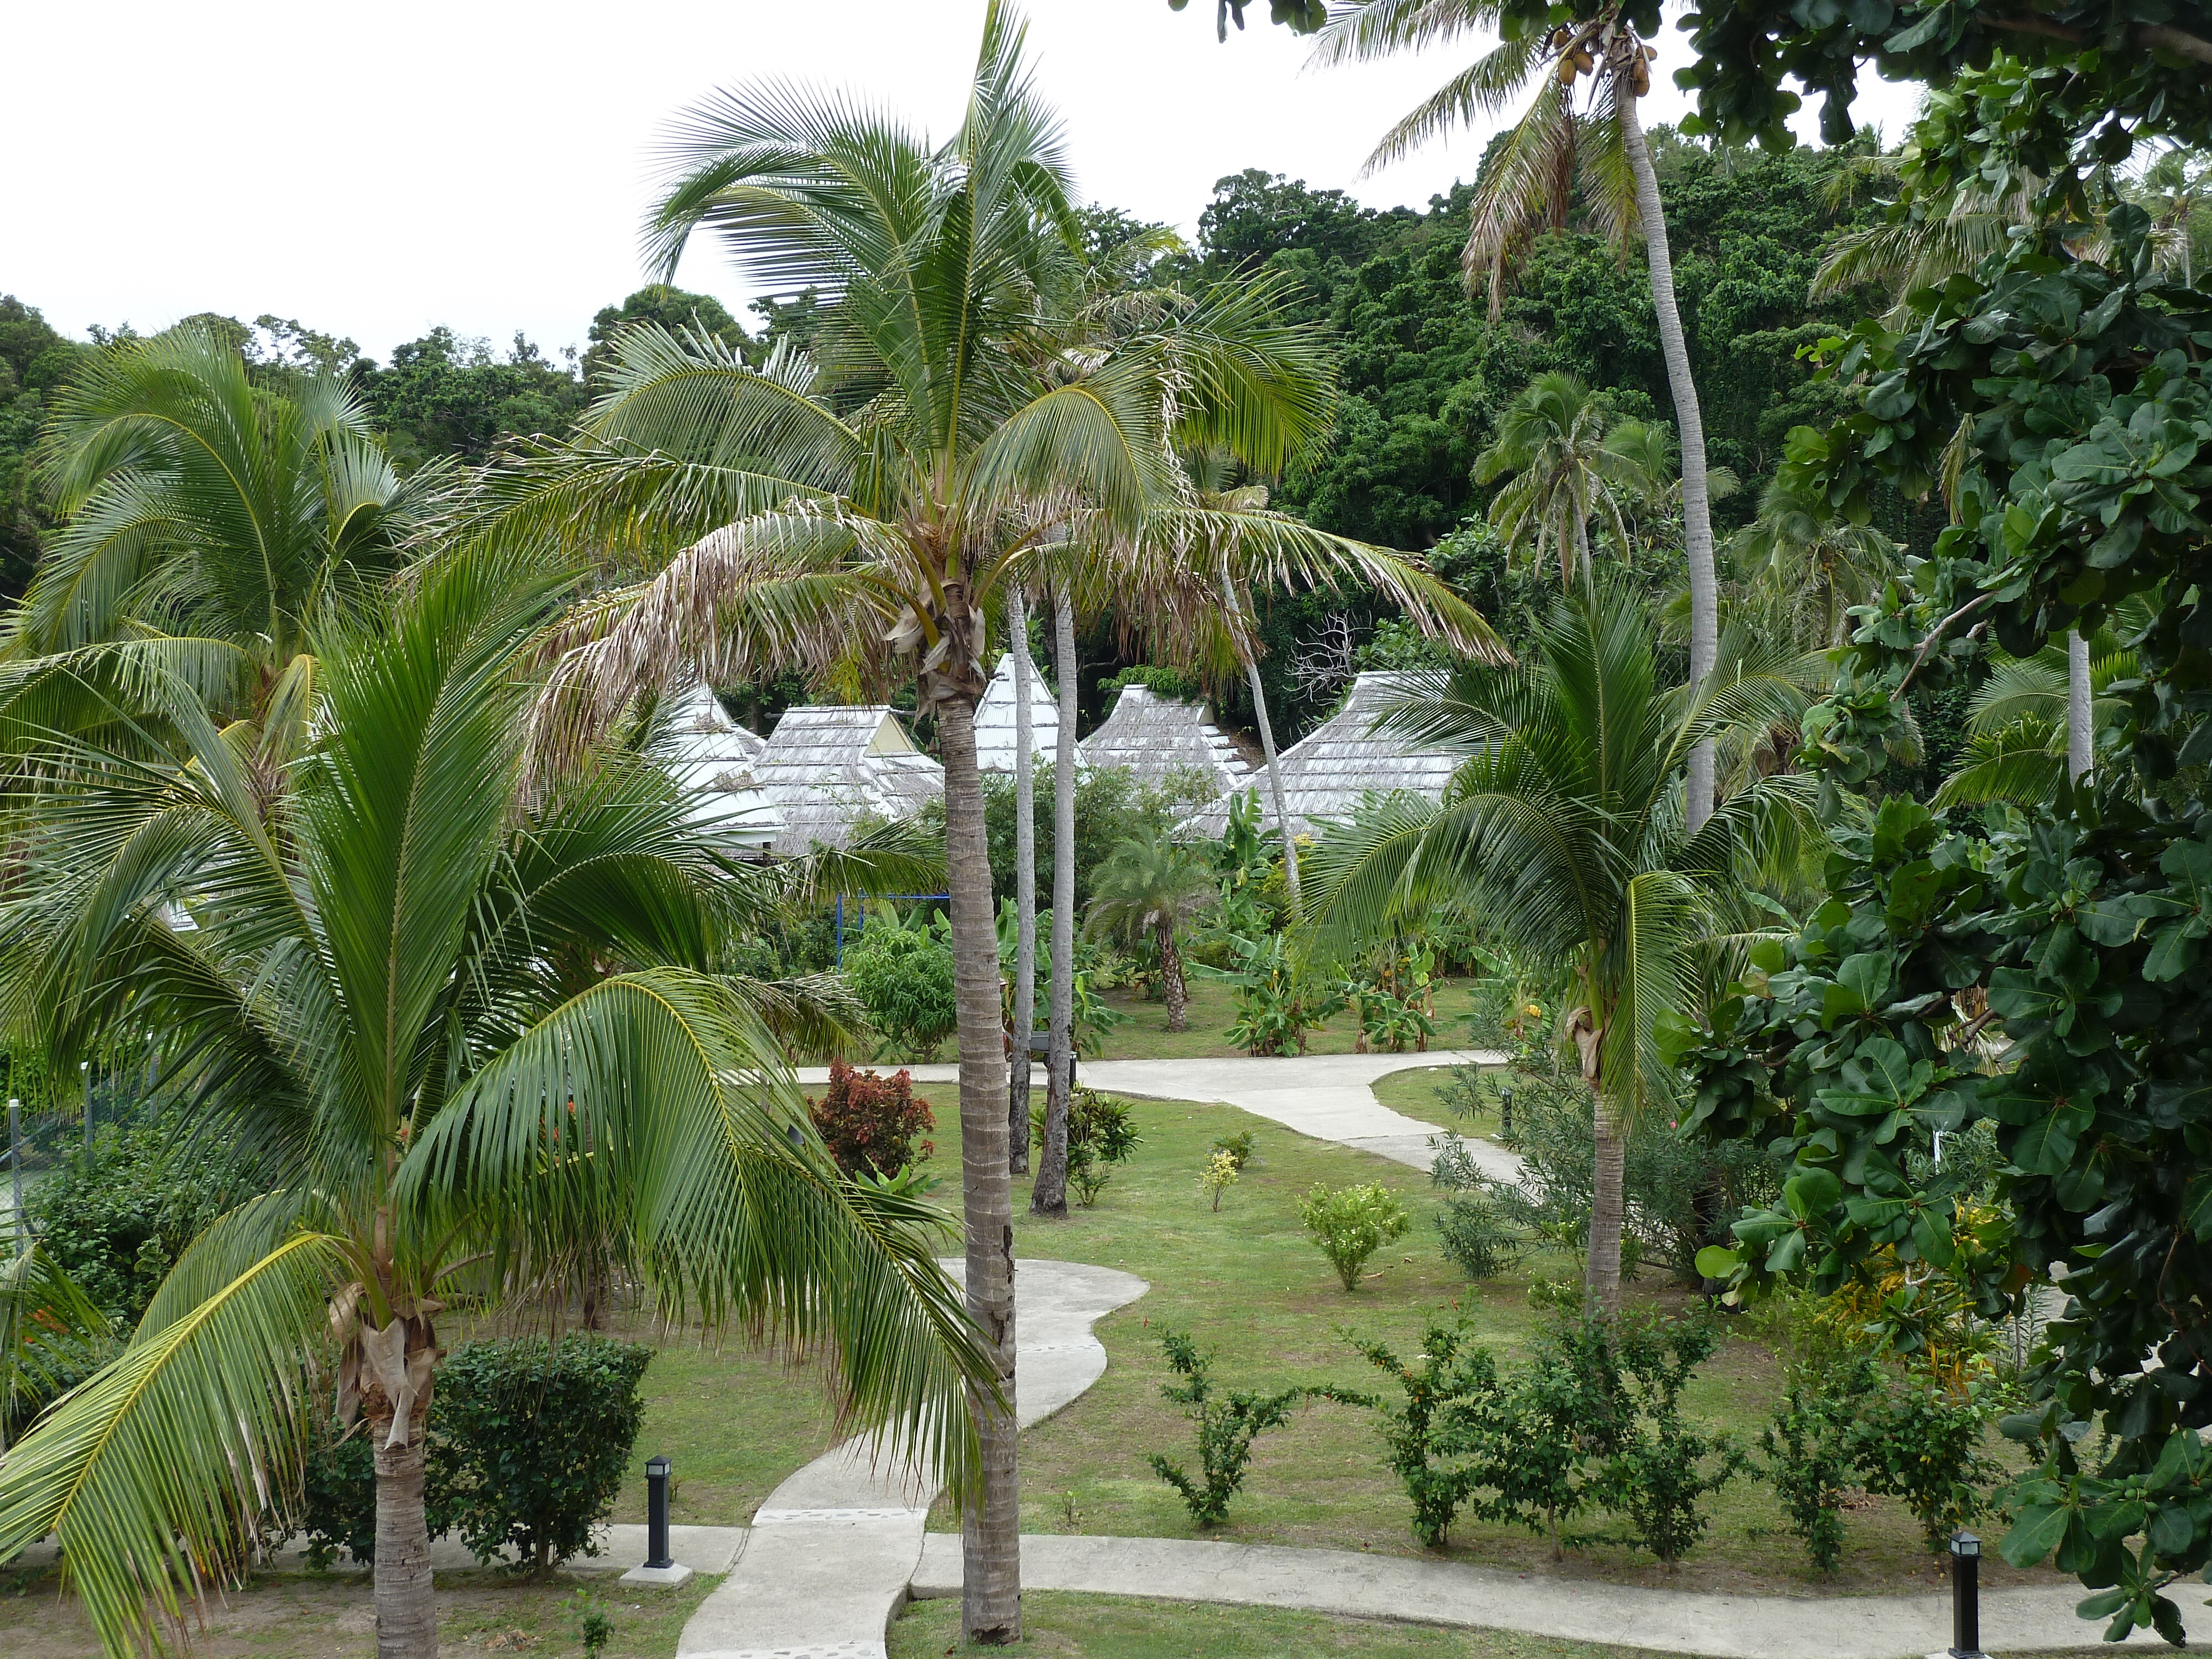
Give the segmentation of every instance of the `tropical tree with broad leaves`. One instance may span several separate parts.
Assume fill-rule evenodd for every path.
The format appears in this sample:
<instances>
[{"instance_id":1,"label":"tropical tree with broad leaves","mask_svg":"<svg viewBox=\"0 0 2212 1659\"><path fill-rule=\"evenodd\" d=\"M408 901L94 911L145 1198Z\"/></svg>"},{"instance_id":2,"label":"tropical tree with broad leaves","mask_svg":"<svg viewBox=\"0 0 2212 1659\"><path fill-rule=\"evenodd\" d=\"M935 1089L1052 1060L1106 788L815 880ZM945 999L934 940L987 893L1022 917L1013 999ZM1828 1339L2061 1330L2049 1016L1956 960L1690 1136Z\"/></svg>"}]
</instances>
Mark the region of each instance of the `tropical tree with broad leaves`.
<instances>
[{"instance_id":1,"label":"tropical tree with broad leaves","mask_svg":"<svg viewBox=\"0 0 2212 1659\"><path fill-rule=\"evenodd\" d=\"M1574 1000L1559 1038L1572 1041L1592 1102L1596 1164L1586 1280L1592 1307L1612 1317L1620 1309L1626 1127L1673 1093L1675 1077L1654 1041L1662 1013L1692 1014L1711 972L1708 958L1735 939L1735 894L1758 867L1786 858L1813 828L1810 781L1788 773L1748 781L1694 830L1685 820L1681 781L1694 747L1725 732L1795 718L1807 696L1771 649L1730 630L1728 675L1669 691L1658 686L1652 629L1643 600L1607 583L1559 599L1539 631L1527 664L1471 664L1425 676L1396 699L1381 729L1467 752L1439 804L1405 793L1389 797L1325 837L1309 857L1315 948L1341 952L1441 903L1472 905L1521 957L1571 979Z\"/></svg>"},{"instance_id":2,"label":"tropical tree with broad leaves","mask_svg":"<svg viewBox=\"0 0 2212 1659\"><path fill-rule=\"evenodd\" d=\"M438 1644L423 1500L424 1426L440 1365L439 1318L462 1271L523 1296L567 1290L615 1259L675 1318L743 1326L791 1350L824 1350L849 1413L967 1486L976 1465L963 1395L991 1393L994 1371L927 1245L945 1217L912 1199L842 1178L810 1128L781 1043L836 1040L819 996L718 972L725 951L794 879L729 864L688 820L689 805L648 757L599 748L554 785L527 782L523 764L534 680L517 662L566 593L561 580L476 558L426 570L386 619L299 636L320 665L310 729L272 812L231 733L180 694L165 705L167 738L128 755L85 739L52 741L3 805L19 852L0 927L8 1024L39 1031L60 1065L119 1028L161 1031L166 1082L189 1099L192 1134L223 1144L258 1179L258 1194L218 1219L184 1253L113 1360L51 1407L0 1462L0 1559L52 1535L106 1650L118 1656L160 1644L208 1583L246 1570L260 1527L293 1515L325 1379L374 1448L377 1504L374 1595L379 1659L433 1659ZM823 878L872 884L862 860Z\"/></svg>"},{"instance_id":3,"label":"tropical tree with broad leaves","mask_svg":"<svg viewBox=\"0 0 2212 1659\"><path fill-rule=\"evenodd\" d=\"M990 630L1016 585L1053 587L1091 615L1170 586L1194 547L1231 559L1237 577L1264 589L1357 575L1425 622L1472 640L1480 622L1414 563L1274 517L1253 521L1208 511L1176 461L1178 446L1221 447L1262 474L1278 471L1328 429L1334 379L1319 337L1281 319L1272 289L1251 283L1103 309L1087 291L1058 120L1033 88L1014 14L993 3L960 128L940 144L860 101L768 83L720 92L683 118L665 149L670 182L649 220L653 258L670 270L698 231L716 233L754 281L775 290L813 289L823 304L810 351L785 346L756 369L706 337L641 325L617 341L611 386L574 441L530 449L489 481L470 533L480 544L550 540L656 568L648 580L600 593L547 639L557 659L537 713L538 769L550 777L636 699L678 674L729 683L783 666L850 684L888 682L892 660L907 658L945 766L947 878L957 986L967 1307L996 1358L997 1386L972 1395L981 1481L964 1516L963 1631L986 1642L1019 1638L1009 1102L996 944L974 726Z\"/></svg>"}]
</instances>

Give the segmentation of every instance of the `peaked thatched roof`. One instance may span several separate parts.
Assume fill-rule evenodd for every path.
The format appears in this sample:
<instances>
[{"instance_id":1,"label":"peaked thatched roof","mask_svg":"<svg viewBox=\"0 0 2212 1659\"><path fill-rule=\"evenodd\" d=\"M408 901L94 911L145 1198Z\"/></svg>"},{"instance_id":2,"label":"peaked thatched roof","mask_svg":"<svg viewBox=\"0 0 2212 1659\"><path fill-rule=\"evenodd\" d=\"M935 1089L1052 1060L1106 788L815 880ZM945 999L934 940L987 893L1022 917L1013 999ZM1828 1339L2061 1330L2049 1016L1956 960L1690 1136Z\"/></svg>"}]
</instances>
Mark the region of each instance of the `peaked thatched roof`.
<instances>
[{"instance_id":1,"label":"peaked thatched roof","mask_svg":"<svg viewBox=\"0 0 2212 1659\"><path fill-rule=\"evenodd\" d=\"M773 848L784 827L781 816L751 775L752 768L767 741L729 718L712 690L704 684L696 687L670 719L670 732L663 749L664 763L674 781L691 796L690 821L738 854L759 854Z\"/></svg>"},{"instance_id":2,"label":"peaked thatched roof","mask_svg":"<svg viewBox=\"0 0 2212 1659\"><path fill-rule=\"evenodd\" d=\"M943 794L942 769L916 748L895 710L887 706L815 705L787 709L750 770L752 777L782 821L774 849L787 855L804 853L814 843L842 848L861 818L902 819Z\"/></svg>"},{"instance_id":3,"label":"peaked thatched roof","mask_svg":"<svg viewBox=\"0 0 2212 1659\"><path fill-rule=\"evenodd\" d=\"M1164 696L1144 685L1125 685L1106 720L1079 744L1079 751L1093 767L1123 767L1145 783L1158 787L1175 769L1196 770L1212 780L1217 790L1232 790L1246 777L1248 769L1230 738L1206 720L1203 703Z\"/></svg>"},{"instance_id":4,"label":"peaked thatched roof","mask_svg":"<svg viewBox=\"0 0 2212 1659\"><path fill-rule=\"evenodd\" d=\"M1012 773L1014 769L1017 705L1012 653L1004 653L977 708L975 723L978 769L983 771ZM1057 752L1059 715L1057 702L1032 662L1030 672L1030 701L1032 732L1032 756L1036 763L1051 763ZM1079 747L1078 766L1084 763Z\"/></svg>"},{"instance_id":5,"label":"peaked thatched roof","mask_svg":"<svg viewBox=\"0 0 2212 1659\"><path fill-rule=\"evenodd\" d=\"M1373 729L1385 701L1402 690L1409 677L1392 672L1371 672L1358 675L1339 710L1331 719L1279 755L1292 833L1317 833L1316 820L1347 817L1366 793L1405 790L1438 800L1464 756L1449 750L1423 748ZM1263 768L1194 816L1188 825L1194 833L1217 837L1225 827L1230 799L1239 793L1256 795L1267 830L1277 827L1271 790Z\"/></svg>"}]
</instances>

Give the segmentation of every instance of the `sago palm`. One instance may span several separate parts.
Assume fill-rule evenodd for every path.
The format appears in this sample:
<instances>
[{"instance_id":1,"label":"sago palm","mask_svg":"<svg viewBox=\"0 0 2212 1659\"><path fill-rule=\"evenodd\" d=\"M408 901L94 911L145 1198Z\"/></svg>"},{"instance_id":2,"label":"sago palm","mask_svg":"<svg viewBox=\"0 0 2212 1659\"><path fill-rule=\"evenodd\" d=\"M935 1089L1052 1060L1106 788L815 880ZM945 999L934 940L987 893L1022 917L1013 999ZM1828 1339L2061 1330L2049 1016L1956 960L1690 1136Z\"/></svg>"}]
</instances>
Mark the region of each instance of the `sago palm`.
<instances>
[{"instance_id":1,"label":"sago palm","mask_svg":"<svg viewBox=\"0 0 2212 1659\"><path fill-rule=\"evenodd\" d=\"M957 969L968 1307L998 1356L1000 1391L976 1395L982 1495L966 1517L963 1629L989 1642L1019 1637L1009 1127L995 933L973 726L993 625L1013 583L1060 582L1086 611L1142 589L1182 549L1228 533L1191 497L1175 447L1217 445L1271 473L1328 429L1333 379L1318 337L1281 321L1268 291L1247 286L1103 318L1083 283L1058 123L1030 82L1017 22L994 3L960 129L942 145L852 100L771 84L726 91L692 112L670 143L671 185L652 216L654 256L671 270L696 231L715 231L757 283L825 296L812 352L781 351L757 370L707 339L641 326L618 341L612 386L577 443L537 451L495 483L474 533L487 543L545 538L665 563L647 583L600 596L550 646L563 652L539 711L539 751L545 771L648 690L696 672L726 684L787 665L849 684L888 679L887 658L907 656L944 762L949 900ZM1338 566L1344 544L1292 524L1236 526L1237 574L1267 587ZM1413 568L1385 559L1361 570L1418 615L1466 617L1465 608Z\"/></svg>"},{"instance_id":2,"label":"sago palm","mask_svg":"<svg viewBox=\"0 0 2212 1659\"><path fill-rule=\"evenodd\" d=\"M161 1030L169 1079L189 1099L193 1134L226 1145L259 1181L260 1194L215 1222L183 1255L115 1360L57 1403L0 1462L0 1559L51 1534L109 1653L137 1652L214 1579L244 1571L260 1522L294 1512L319 1376L374 1445L377 1502L374 1593L379 1659L431 1659L437 1642L423 1505L424 1425L440 1364L439 1318L462 1268L523 1293L621 1261L673 1318L744 1323L789 1348L826 1348L852 1413L966 1483L974 1467L963 1388L992 1389L990 1365L927 1248L931 1210L842 1180L811 1132L770 1025L775 1007L713 968L769 895L687 823L687 804L650 763L601 753L553 788L525 789L522 767L530 685L514 665L554 597L544 582L457 561L425 580L387 627L301 638L323 661L312 726L272 830L235 748L210 720L179 717L173 748L159 763L79 744L48 749L40 787L12 802L21 858L0 927L10 1022L40 1032L61 1065L117 1029ZM598 976L563 969L578 959L614 965Z\"/></svg>"},{"instance_id":3,"label":"sago palm","mask_svg":"<svg viewBox=\"0 0 2212 1659\"><path fill-rule=\"evenodd\" d=\"M1162 836L1121 838L1096 873L1085 931L1134 943L1150 940L1158 949L1170 1033L1187 1030L1187 988L1176 936L1177 927L1218 898L1211 863L1197 850Z\"/></svg>"},{"instance_id":4,"label":"sago palm","mask_svg":"<svg viewBox=\"0 0 2212 1659\"><path fill-rule=\"evenodd\" d=\"M1478 179L1464 262L1470 286L1486 285L1492 319L1498 314L1506 276L1539 233L1564 227L1571 204L1577 200L1604 236L1621 243L1640 232L1680 445L1682 520L1691 603L1689 671L1694 684L1716 664L1719 617L1705 442L1700 403L1675 296L1672 260L1657 179L1640 122L1638 100L1650 91L1655 50L1639 39L1619 4L1594 3L1571 7L1572 21L1503 41L1447 82L1386 135L1366 161L1370 172L1429 141L1502 111L1533 83L1535 90L1522 116ZM1499 26L1499 0L1352 0L1332 11L1313 54L1317 64L1364 61L1456 43ZM1714 801L1713 750L1698 744L1686 772L1690 825L1702 824ZM1587 106L1576 107L1577 82L1588 86Z\"/></svg>"},{"instance_id":5,"label":"sago palm","mask_svg":"<svg viewBox=\"0 0 2212 1659\"><path fill-rule=\"evenodd\" d=\"M209 332L187 327L98 353L61 393L42 442L43 473L54 510L68 520L48 544L21 605L7 621L0 672L0 732L19 743L119 703L132 713L158 712L181 692L200 699L223 716L257 722L257 756L270 771L299 740L313 693L313 629L369 604L435 504L447 472L435 465L402 479L372 431L367 413L345 381L331 376L295 376L270 387L252 385L240 352Z\"/></svg>"},{"instance_id":6,"label":"sago palm","mask_svg":"<svg viewBox=\"0 0 2212 1659\"><path fill-rule=\"evenodd\" d=\"M1576 1001L1560 1035L1575 1042L1593 1103L1596 1170L1587 1277L1593 1307L1610 1315L1619 1310L1626 1125L1672 1089L1652 1037L1659 1013L1695 1007L1698 957L1722 933L1731 893L1758 860L1784 853L1809 822L1808 781L1790 775L1750 781L1693 832L1684 821L1680 780L1692 748L1728 729L1793 717L1805 702L1799 686L1754 641L1729 637L1730 672L1686 690L1658 688L1650 623L1640 599L1606 586L1559 599L1539 632L1529 663L1504 667L1470 664L1409 689L1385 724L1407 738L1468 751L1440 804L1395 794L1326 838L1311 856L1315 937L1322 949L1343 951L1439 903L1466 904L1523 961L1571 977Z\"/></svg>"}]
</instances>

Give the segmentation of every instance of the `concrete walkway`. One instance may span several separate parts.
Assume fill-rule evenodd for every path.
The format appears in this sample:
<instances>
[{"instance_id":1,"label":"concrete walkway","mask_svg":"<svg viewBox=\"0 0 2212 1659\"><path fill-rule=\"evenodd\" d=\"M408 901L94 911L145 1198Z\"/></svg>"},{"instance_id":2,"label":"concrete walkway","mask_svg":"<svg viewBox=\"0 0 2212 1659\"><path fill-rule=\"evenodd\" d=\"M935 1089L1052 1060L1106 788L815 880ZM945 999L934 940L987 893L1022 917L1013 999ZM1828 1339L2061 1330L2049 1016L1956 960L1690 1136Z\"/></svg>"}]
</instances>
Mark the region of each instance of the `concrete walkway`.
<instances>
[{"instance_id":1,"label":"concrete walkway","mask_svg":"<svg viewBox=\"0 0 2212 1659\"><path fill-rule=\"evenodd\" d=\"M836 1448L787 1479L755 1514L751 1531L728 1577L702 1604L681 1632L678 1652L686 1659L883 1659L888 1620L904 1601L921 1557L927 1513L941 1485L933 1473L879 1467L872 1442L860 1437ZM1106 1354L1090 1328L1097 1319L1141 1296L1149 1286L1133 1275L1084 1264L1041 1261L1016 1261L1017 1416L1024 1428L1044 1418L1085 1391L1105 1371ZM957 1280L963 1264L943 1263Z\"/></svg>"},{"instance_id":2,"label":"concrete walkway","mask_svg":"<svg viewBox=\"0 0 2212 1659\"><path fill-rule=\"evenodd\" d=\"M1765 1597L1656 1589L1363 1553L1177 1540L1029 1534L1021 1540L1024 1588L1278 1607L1448 1626L1511 1630L1565 1639L1724 1659L1902 1659L1947 1650L1950 1637L1948 1594L1891 1596ZM2076 1617L2077 1585L1989 1590L1981 1598L1981 1644L1989 1653L2046 1652L2098 1646L2102 1626ZM930 1534L911 1588L915 1598L958 1595L963 1575L958 1537ZM2193 1637L2212 1633L2199 1586L2185 1585L2175 1596ZM2136 1631L2134 1644L2164 1647L2152 1632Z\"/></svg>"},{"instance_id":3,"label":"concrete walkway","mask_svg":"<svg viewBox=\"0 0 2212 1659\"><path fill-rule=\"evenodd\" d=\"M1084 1084L1121 1095L1226 1103L1312 1137L1353 1146L1425 1171L1433 1161L1429 1138L1446 1133L1445 1126L1406 1116L1382 1106L1371 1091L1375 1080L1396 1072L1466 1064L1502 1064L1506 1056L1491 1051L1453 1050L1428 1053L1079 1061L1079 1078ZM1518 1180L1519 1158L1483 1137L1466 1140L1468 1154L1486 1173L1509 1182ZM917 1083L941 1084L957 1082L957 1066L945 1064L909 1067ZM827 1068L801 1068L798 1074L802 1085L826 1083Z\"/></svg>"}]
</instances>

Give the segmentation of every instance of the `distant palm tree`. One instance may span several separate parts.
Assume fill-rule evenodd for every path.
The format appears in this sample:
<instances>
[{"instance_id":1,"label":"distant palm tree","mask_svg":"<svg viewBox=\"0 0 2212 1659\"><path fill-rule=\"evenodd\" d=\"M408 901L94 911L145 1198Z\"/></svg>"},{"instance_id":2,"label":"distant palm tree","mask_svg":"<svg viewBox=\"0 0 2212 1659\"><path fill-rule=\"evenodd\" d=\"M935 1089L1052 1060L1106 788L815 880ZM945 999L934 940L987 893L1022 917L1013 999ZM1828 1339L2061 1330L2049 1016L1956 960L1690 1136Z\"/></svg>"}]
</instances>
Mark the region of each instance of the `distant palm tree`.
<instances>
[{"instance_id":1,"label":"distant palm tree","mask_svg":"<svg viewBox=\"0 0 2212 1659\"><path fill-rule=\"evenodd\" d=\"M2195 246L2202 219L2212 228L2212 158L2201 150L2172 149L2159 156L2147 169L2130 193L2153 213L2152 246L2161 265L2171 270L2178 263L2185 286L2194 287Z\"/></svg>"},{"instance_id":2,"label":"distant palm tree","mask_svg":"<svg viewBox=\"0 0 2212 1659\"><path fill-rule=\"evenodd\" d=\"M818 1143L782 1057L783 997L718 970L726 943L756 930L787 890L783 875L728 865L657 765L606 752L551 790L523 781L530 681L515 665L558 593L546 582L471 562L444 564L393 614L296 641L324 663L307 747L272 834L228 729L180 717L175 753L155 765L84 743L49 747L39 785L6 800L25 853L0 922L0 1015L41 1036L58 1065L122 1030L155 1030L198 1136L221 1142L261 1180L257 1195L211 1224L180 1257L115 1359L50 1408L0 1464L0 1559L55 1536L89 1620L111 1656L137 1654L216 1577L245 1571L264 1520L292 1513L327 1341L341 1417L363 1419L376 1469L374 1599L379 1659L433 1659L438 1642L423 1504L426 1418L441 1363L437 1318L468 1270L523 1297L586 1279L611 1254L678 1319L751 1326L787 1346L825 1346L850 1412L971 1486L977 1461L965 1400L994 1386L994 1367L929 1248L940 1213L841 1177Z\"/></svg>"},{"instance_id":3,"label":"distant palm tree","mask_svg":"<svg viewBox=\"0 0 2212 1659\"><path fill-rule=\"evenodd\" d=\"M1218 896L1211 862L1196 849L1160 836L1121 838L1095 874L1085 933L1114 936L1133 943L1147 938L1158 946L1170 1033L1186 1030L1187 988L1176 932L1180 924L1215 902Z\"/></svg>"},{"instance_id":4,"label":"distant palm tree","mask_svg":"<svg viewBox=\"0 0 2212 1659\"><path fill-rule=\"evenodd\" d=\"M1606 583L1557 599L1526 665L1469 665L1426 678L1399 702L1384 727L1422 743L1456 746L1468 755L1437 804L1401 793L1325 837L1310 857L1312 924L1322 948L1340 951L1440 903L1471 905L1498 938L1531 963L1571 975L1575 1000L1560 1036L1575 1042L1592 1101L1596 1167L1586 1279L1593 1307L1610 1316L1620 1310L1626 1126L1673 1091L1672 1074L1654 1047L1654 1024L1661 1012L1688 1012L1696 1006L1698 959L1727 929L1721 919L1753 868L1813 830L1811 780L1794 773L1756 779L1733 794L1695 831L1683 817L1681 780L1693 747L1724 732L1796 718L1806 697L1771 650L1730 631L1730 673L1670 694L1657 689L1651 628L1642 598Z\"/></svg>"},{"instance_id":5,"label":"distant palm tree","mask_svg":"<svg viewBox=\"0 0 2212 1659\"><path fill-rule=\"evenodd\" d=\"M1656 50L1639 39L1620 3L1584 0L1549 31L1517 31L1446 82L1382 137L1364 165L1371 172L1425 143L1503 109L1534 81L1536 88L1522 115L1478 179L1464 262L1469 284L1486 283L1493 319L1498 314L1506 276L1540 232L1564 227L1571 205L1579 203L1603 235L1620 244L1642 233L1654 309L1681 444L1681 504L1691 611L1689 675L1694 685L1713 670L1719 623L1707 459L1701 407L1680 316L1662 198L1638 107L1650 90ZM1333 10L1317 40L1314 62L1332 64L1426 50L1499 28L1505 17L1501 0L1352 0ZM1714 803L1713 750L1700 744L1691 757L1687 777L1690 825L1702 824ZM1590 88L1587 109L1575 107L1577 81Z\"/></svg>"},{"instance_id":6,"label":"distant palm tree","mask_svg":"<svg viewBox=\"0 0 2212 1659\"><path fill-rule=\"evenodd\" d=\"M1784 476L1778 475L1762 493L1758 517L1731 537L1728 547L1741 566L1776 597L1806 642L1832 648L1844 642L1850 607L1869 602L1883 580L1899 569L1899 545L1870 526L1856 526L1838 516L1826 502L1793 490Z\"/></svg>"},{"instance_id":7,"label":"distant palm tree","mask_svg":"<svg viewBox=\"0 0 2212 1659\"><path fill-rule=\"evenodd\" d=\"M403 479L374 434L367 412L343 379L303 375L266 388L251 384L241 354L210 332L188 326L99 352L59 394L44 439L43 481L64 525L47 543L22 605L7 617L0 657L0 735L13 726L13 747L38 730L72 729L80 720L150 714L175 698L252 723L258 785L267 793L283 758L300 745L314 693L313 629L369 607L437 502L447 470L432 465Z\"/></svg>"},{"instance_id":8,"label":"distant palm tree","mask_svg":"<svg viewBox=\"0 0 2212 1659\"><path fill-rule=\"evenodd\" d=\"M1936 798L1938 805L2001 800L2027 807L2050 801L2073 766L2069 646L2078 636L2070 635L2023 659L1993 651L1989 672L1968 706L1966 748L1959 766L1945 778ZM2128 702L2109 690L2113 682L2134 677L2136 653L2120 641L2138 633L2151 621L2151 608L2142 595L2132 595L2120 603L2106 626L2084 643L2090 699L2088 729L2092 734L2123 720Z\"/></svg>"},{"instance_id":9,"label":"distant palm tree","mask_svg":"<svg viewBox=\"0 0 2212 1659\"><path fill-rule=\"evenodd\" d=\"M1616 421L1606 435L1603 447L1622 468L1619 483L1630 533L1629 552L1648 552L1663 545L1680 545L1681 532L1681 486L1678 448L1673 431L1665 422L1630 418ZM1717 465L1707 468L1709 498L1716 502L1731 498L1741 490L1741 482L1732 468Z\"/></svg>"},{"instance_id":10,"label":"distant palm tree","mask_svg":"<svg viewBox=\"0 0 2212 1659\"><path fill-rule=\"evenodd\" d=\"M1637 460L1607 446L1611 412L1607 400L1571 374L1556 371L1538 375L1499 415L1495 439L1476 459L1473 477L1483 484L1510 477L1492 501L1487 518L1511 547L1522 550L1537 563L1556 557L1563 592L1595 580L1588 531L1594 518L1623 550L1632 544L1623 502L1651 487Z\"/></svg>"}]
</instances>

